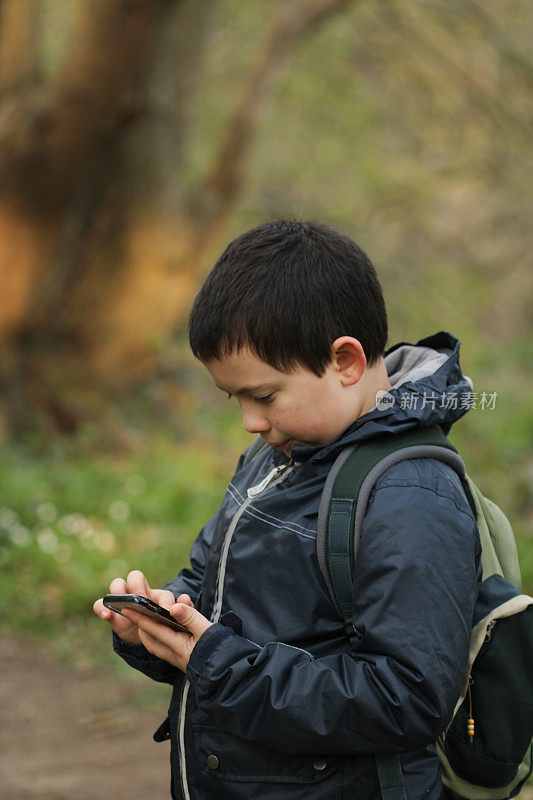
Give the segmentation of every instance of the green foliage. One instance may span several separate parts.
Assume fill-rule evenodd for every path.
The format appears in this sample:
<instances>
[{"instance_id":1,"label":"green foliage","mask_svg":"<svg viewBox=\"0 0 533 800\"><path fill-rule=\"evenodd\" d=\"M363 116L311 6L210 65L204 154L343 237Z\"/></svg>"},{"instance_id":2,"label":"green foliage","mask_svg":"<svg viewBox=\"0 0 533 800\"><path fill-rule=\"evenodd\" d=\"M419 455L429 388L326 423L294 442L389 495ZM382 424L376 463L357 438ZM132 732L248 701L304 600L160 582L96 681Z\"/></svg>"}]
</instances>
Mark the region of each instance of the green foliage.
<instances>
[{"instance_id":1,"label":"green foliage","mask_svg":"<svg viewBox=\"0 0 533 800\"><path fill-rule=\"evenodd\" d=\"M128 459L67 455L57 451L40 460L20 446L6 451L0 463L0 482L2 486L2 506L0 510L0 616L16 629L42 635L57 635L65 625L82 624L90 618L92 602L108 590L110 580L118 576L125 577L131 569L143 569L153 587L158 587L174 577L182 566L186 565L191 544L201 527L218 506L236 457L221 458L216 445L208 449L205 443L194 439L177 445L161 440L152 440L144 453Z\"/></svg>"}]
</instances>

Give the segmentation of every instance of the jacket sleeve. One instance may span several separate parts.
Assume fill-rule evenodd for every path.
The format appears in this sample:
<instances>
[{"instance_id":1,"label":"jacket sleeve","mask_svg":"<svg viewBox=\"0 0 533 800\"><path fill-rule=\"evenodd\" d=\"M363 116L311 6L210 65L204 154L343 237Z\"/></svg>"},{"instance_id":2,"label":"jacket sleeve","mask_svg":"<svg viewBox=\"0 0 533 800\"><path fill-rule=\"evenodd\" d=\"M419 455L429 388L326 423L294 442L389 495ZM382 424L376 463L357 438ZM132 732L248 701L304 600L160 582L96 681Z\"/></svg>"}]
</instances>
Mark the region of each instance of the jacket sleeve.
<instances>
[{"instance_id":1,"label":"jacket sleeve","mask_svg":"<svg viewBox=\"0 0 533 800\"><path fill-rule=\"evenodd\" d=\"M219 512L219 510L202 529L199 535L192 546L190 556L190 567L182 569L175 579L166 584L164 588L171 591L176 598L183 593L187 593L195 604L197 600L204 574L209 551L211 546Z\"/></svg>"},{"instance_id":2,"label":"jacket sleeve","mask_svg":"<svg viewBox=\"0 0 533 800\"><path fill-rule=\"evenodd\" d=\"M457 505L460 489L453 485L448 495L418 483L416 467L407 479L379 480L366 515L355 571L353 602L355 624L362 635L350 652L317 658L305 651L276 641L260 646L219 625L209 628L194 648L187 671L200 706L215 722L236 735L275 749L295 753L364 753L412 751L436 740L451 718L466 667L479 569L480 544L474 520L465 499Z\"/></svg>"},{"instance_id":3,"label":"jacket sleeve","mask_svg":"<svg viewBox=\"0 0 533 800\"><path fill-rule=\"evenodd\" d=\"M191 549L190 560L191 566L181 570L177 578L166 584L164 588L170 590L176 598L183 593L189 594L194 604L197 599L204 573L207 556L212 540L218 515L218 511L201 530ZM141 644L132 644L122 641L117 635L113 633L113 648L129 665L142 672L156 681L173 684L176 676L177 668L152 654Z\"/></svg>"}]
</instances>

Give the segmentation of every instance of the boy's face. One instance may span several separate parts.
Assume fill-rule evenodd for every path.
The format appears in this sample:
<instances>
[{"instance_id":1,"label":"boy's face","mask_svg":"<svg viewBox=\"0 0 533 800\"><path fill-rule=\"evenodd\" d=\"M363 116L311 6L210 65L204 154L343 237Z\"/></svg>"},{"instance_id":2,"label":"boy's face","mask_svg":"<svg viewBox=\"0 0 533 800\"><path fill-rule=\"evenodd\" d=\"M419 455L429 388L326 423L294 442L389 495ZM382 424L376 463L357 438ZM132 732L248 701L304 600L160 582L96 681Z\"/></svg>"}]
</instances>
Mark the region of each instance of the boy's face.
<instances>
[{"instance_id":1,"label":"boy's face","mask_svg":"<svg viewBox=\"0 0 533 800\"><path fill-rule=\"evenodd\" d=\"M342 371L334 360L328 367L323 376L319 377L303 366L288 374L275 369L245 348L221 359L205 364L218 387L236 398L242 411L244 429L251 433L260 434L265 441L289 456L292 444L313 445L326 444L341 434L360 414L357 399L353 392L346 393L347 386L341 379Z\"/></svg>"}]
</instances>

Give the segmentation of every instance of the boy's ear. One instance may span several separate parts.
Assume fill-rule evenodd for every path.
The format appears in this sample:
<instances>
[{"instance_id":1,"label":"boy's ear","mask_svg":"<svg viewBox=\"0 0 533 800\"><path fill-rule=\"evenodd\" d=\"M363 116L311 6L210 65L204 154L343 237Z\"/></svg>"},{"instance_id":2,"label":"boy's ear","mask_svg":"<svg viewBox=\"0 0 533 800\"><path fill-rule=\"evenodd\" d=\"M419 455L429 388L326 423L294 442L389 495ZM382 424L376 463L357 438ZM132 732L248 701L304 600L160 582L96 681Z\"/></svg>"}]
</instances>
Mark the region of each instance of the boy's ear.
<instances>
[{"instance_id":1,"label":"boy's ear","mask_svg":"<svg viewBox=\"0 0 533 800\"><path fill-rule=\"evenodd\" d=\"M332 360L334 368L339 372L341 383L346 386L352 385L358 382L362 376L366 367L366 357L361 343L353 337L343 336L335 340L332 346Z\"/></svg>"}]
</instances>

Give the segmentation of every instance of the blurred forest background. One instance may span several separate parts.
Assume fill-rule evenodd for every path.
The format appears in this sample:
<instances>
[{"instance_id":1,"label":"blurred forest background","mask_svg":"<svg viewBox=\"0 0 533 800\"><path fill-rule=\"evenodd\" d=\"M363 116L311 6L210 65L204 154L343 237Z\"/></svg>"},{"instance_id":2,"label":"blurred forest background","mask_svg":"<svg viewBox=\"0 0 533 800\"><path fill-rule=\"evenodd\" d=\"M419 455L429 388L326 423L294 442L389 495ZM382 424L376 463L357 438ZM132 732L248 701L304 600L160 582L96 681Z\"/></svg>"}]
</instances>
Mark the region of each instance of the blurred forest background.
<instances>
[{"instance_id":1,"label":"blurred forest background","mask_svg":"<svg viewBox=\"0 0 533 800\"><path fill-rule=\"evenodd\" d=\"M473 408L451 436L481 488L507 511L517 534L525 586L533 592L532 317L531 224L532 20L530 0L93 0L0 0L0 571L0 611L4 631L42 637L76 669L111 661L108 632L91 614L92 601L105 591L111 578L141 567L154 587L162 585L184 566L195 534L217 506L240 452L248 444L237 409L223 398L189 354L185 332L187 312L198 285L223 246L246 227L281 216L322 219L352 236L372 257L384 287L391 323L390 343L416 340L443 328L461 338L463 367L478 393L498 393L494 408Z\"/></svg>"}]
</instances>

